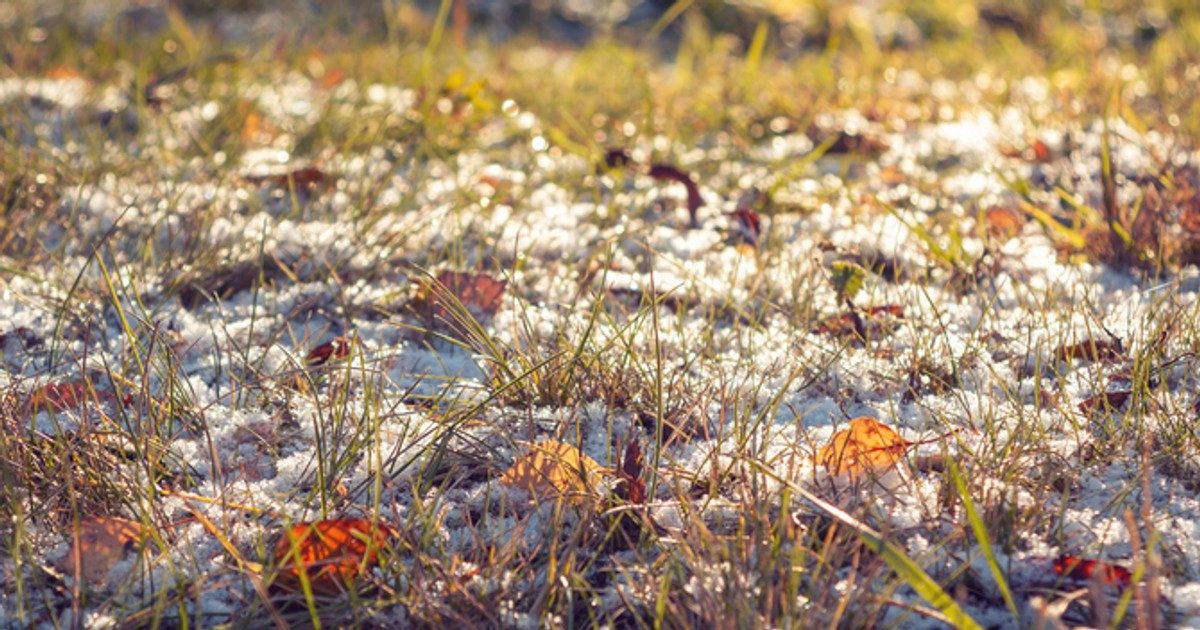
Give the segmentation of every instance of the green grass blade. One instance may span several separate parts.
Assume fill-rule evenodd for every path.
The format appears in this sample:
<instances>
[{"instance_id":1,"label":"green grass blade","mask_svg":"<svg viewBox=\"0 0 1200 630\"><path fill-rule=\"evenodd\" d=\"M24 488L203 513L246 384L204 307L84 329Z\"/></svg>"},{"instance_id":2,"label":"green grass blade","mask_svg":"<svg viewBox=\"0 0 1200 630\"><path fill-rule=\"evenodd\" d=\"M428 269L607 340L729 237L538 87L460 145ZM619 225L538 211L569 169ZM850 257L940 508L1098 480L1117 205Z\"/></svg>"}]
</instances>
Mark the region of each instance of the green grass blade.
<instances>
[{"instance_id":1,"label":"green grass blade","mask_svg":"<svg viewBox=\"0 0 1200 630\"><path fill-rule=\"evenodd\" d=\"M947 469L962 502L969 522L976 539L979 544L1006 605L1015 620L1020 620L1020 614L1001 568L995 557L987 528L971 498L969 490L959 471L957 466L952 459L947 458Z\"/></svg>"}]
</instances>

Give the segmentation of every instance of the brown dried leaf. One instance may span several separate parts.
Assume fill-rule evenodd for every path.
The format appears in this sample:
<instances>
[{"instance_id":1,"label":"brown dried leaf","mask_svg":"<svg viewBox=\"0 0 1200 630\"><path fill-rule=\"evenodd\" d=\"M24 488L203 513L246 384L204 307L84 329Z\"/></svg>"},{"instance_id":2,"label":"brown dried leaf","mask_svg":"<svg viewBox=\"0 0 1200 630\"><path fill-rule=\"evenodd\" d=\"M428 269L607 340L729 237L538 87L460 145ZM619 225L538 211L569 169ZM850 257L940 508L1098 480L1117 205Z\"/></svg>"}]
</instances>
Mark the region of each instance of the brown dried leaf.
<instances>
[{"instance_id":1,"label":"brown dried leaf","mask_svg":"<svg viewBox=\"0 0 1200 630\"><path fill-rule=\"evenodd\" d=\"M1066 361L1081 360L1095 362L1110 362L1122 359L1125 355L1123 345L1119 339L1107 340L1099 340L1089 339L1078 343L1059 346L1054 352L1054 356L1057 360Z\"/></svg>"},{"instance_id":2,"label":"brown dried leaf","mask_svg":"<svg viewBox=\"0 0 1200 630\"><path fill-rule=\"evenodd\" d=\"M1089 414L1096 409L1115 409L1119 408L1125 404L1132 394L1132 391L1126 390L1119 390L1117 391L1107 391L1088 398L1081 402L1078 406L1079 411L1085 414Z\"/></svg>"},{"instance_id":3,"label":"brown dried leaf","mask_svg":"<svg viewBox=\"0 0 1200 630\"><path fill-rule=\"evenodd\" d=\"M85 582L96 584L104 583L113 567L125 558L129 553L137 550L146 536L141 523L121 518L100 516L86 518L79 523L78 537L74 537L70 550L62 562L63 570L73 575L77 568Z\"/></svg>"},{"instance_id":4,"label":"brown dried leaf","mask_svg":"<svg viewBox=\"0 0 1200 630\"><path fill-rule=\"evenodd\" d=\"M587 497L593 495L603 473L604 468L574 446L553 440L547 440L533 445L527 453L519 458L498 478L501 484L525 490L535 497L546 499L566 498L573 503L579 504Z\"/></svg>"},{"instance_id":5,"label":"brown dried leaf","mask_svg":"<svg viewBox=\"0 0 1200 630\"><path fill-rule=\"evenodd\" d=\"M337 336L330 340L313 348L306 357L306 364L310 367L316 367L332 361L342 360L349 356L351 347L351 340L344 336Z\"/></svg>"}]
</instances>

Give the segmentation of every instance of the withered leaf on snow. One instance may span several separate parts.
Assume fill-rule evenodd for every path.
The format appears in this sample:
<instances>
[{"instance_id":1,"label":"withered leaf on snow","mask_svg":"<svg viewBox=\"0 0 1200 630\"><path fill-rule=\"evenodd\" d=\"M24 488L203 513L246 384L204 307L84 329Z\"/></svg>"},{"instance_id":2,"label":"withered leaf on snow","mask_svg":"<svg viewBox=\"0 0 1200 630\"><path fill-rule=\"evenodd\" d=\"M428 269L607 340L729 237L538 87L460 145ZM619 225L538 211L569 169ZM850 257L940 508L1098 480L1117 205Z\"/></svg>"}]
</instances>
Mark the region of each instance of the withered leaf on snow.
<instances>
[{"instance_id":1,"label":"withered leaf on snow","mask_svg":"<svg viewBox=\"0 0 1200 630\"><path fill-rule=\"evenodd\" d=\"M617 476L620 483L617 489L618 496L631 504L638 505L644 504L647 498L645 483L642 478L644 466L642 452L636 439L630 439L624 450L621 464L617 470Z\"/></svg>"},{"instance_id":2,"label":"withered leaf on snow","mask_svg":"<svg viewBox=\"0 0 1200 630\"><path fill-rule=\"evenodd\" d=\"M102 584L116 564L123 560L131 553L138 550L145 538L145 533L141 524L127 519L116 517L97 516L84 519L80 522L77 534L72 536L72 545L60 564L65 571L72 575L77 568L84 580L91 584Z\"/></svg>"},{"instance_id":3,"label":"withered leaf on snow","mask_svg":"<svg viewBox=\"0 0 1200 630\"><path fill-rule=\"evenodd\" d=\"M109 391L97 389L86 379L79 379L74 381L44 384L34 389L26 400L25 407L27 413L34 413L42 410L60 412L81 408L89 403L102 404L117 403L117 397ZM127 394L123 403L128 406L133 403L132 394Z\"/></svg>"},{"instance_id":4,"label":"withered leaf on snow","mask_svg":"<svg viewBox=\"0 0 1200 630\"><path fill-rule=\"evenodd\" d=\"M593 495L605 469L574 446L554 440L547 440L531 446L528 452L520 457L498 478L501 484L525 490L535 497L545 499L565 498L573 503L581 503L588 497Z\"/></svg>"},{"instance_id":5,"label":"withered leaf on snow","mask_svg":"<svg viewBox=\"0 0 1200 630\"><path fill-rule=\"evenodd\" d=\"M860 417L850 421L848 428L835 433L828 444L817 451L816 461L825 467L831 475L848 474L853 481L863 475L886 470L895 465L904 455L911 443L904 439L892 428L872 418Z\"/></svg>"},{"instance_id":6,"label":"withered leaf on snow","mask_svg":"<svg viewBox=\"0 0 1200 630\"><path fill-rule=\"evenodd\" d=\"M333 361L344 359L349 356L351 347L351 340L345 336L338 336L313 348L306 357L306 364L311 367L316 367L327 363Z\"/></svg>"}]
</instances>

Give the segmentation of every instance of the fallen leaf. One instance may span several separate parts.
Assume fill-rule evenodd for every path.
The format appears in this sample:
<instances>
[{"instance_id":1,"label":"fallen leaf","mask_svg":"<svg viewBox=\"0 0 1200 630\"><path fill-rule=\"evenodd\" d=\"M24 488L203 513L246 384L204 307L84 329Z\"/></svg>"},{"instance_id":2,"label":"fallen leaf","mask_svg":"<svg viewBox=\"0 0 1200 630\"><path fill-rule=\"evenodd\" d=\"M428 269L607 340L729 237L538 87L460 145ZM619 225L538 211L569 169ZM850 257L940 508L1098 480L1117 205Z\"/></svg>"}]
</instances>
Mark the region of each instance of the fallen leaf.
<instances>
[{"instance_id":1,"label":"fallen leaf","mask_svg":"<svg viewBox=\"0 0 1200 630\"><path fill-rule=\"evenodd\" d=\"M984 224L988 233L994 237L1009 239L1019 234L1027 219L1024 214L1010 207L994 206L984 211Z\"/></svg>"},{"instance_id":2,"label":"fallen leaf","mask_svg":"<svg viewBox=\"0 0 1200 630\"><path fill-rule=\"evenodd\" d=\"M313 348L306 357L306 362L309 367L316 367L325 364L329 362L343 359L349 356L351 345L351 340L344 336L337 336L330 340Z\"/></svg>"},{"instance_id":3,"label":"fallen leaf","mask_svg":"<svg viewBox=\"0 0 1200 630\"><path fill-rule=\"evenodd\" d=\"M278 541L274 555L280 571L273 585L296 591L301 588L302 573L306 576L314 592L326 595L335 595L351 588L355 580L378 563L378 551L387 545L396 532L385 524L357 518L342 518L292 525Z\"/></svg>"},{"instance_id":4,"label":"fallen leaf","mask_svg":"<svg viewBox=\"0 0 1200 630\"><path fill-rule=\"evenodd\" d=\"M486 274L444 270L437 275L435 283L424 283L420 288L415 302L417 310L425 315L431 324L452 324L458 321L459 304L477 319L492 318L498 311L508 282L495 279Z\"/></svg>"},{"instance_id":5,"label":"fallen leaf","mask_svg":"<svg viewBox=\"0 0 1200 630\"><path fill-rule=\"evenodd\" d=\"M63 383L48 383L32 390L26 403L26 408L30 414L42 410L51 410L59 412L80 408L89 402L106 403L115 402L116 398L112 393L100 390L93 390L85 380L79 380Z\"/></svg>"},{"instance_id":6,"label":"fallen leaf","mask_svg":"<svg viewBox=\"0 0 1200 630\"><path fill-rule=\"evenodd\" d=\"M298 190L311 190L331 182L332 178L318 167L311 165L298 167L278 175L248 175L245 179L251 183L260 185L267 184L274 187L287 189L294 187Z\"/></svg>"},{"instance_id":7,"label":"fallen leaf","mask_svg":"<svg viewBox=\"0 0 1200 630\"><path fill-rule=\"evenodd\" d=\"M1107 409L1116 409L1124 405L1131 395L1133 391L1125 390L1120 390L1116 391L1107 391L1090 397L1081 402L1078 406L1080 413L1089 414L1096 408Z\"/></svg>"},{"instance_id":8,"label":"fallen leaf","mask_svg":"<svg viewBox=\"0 0 1200 630\"><path fill-rule=\"evenodd\" d=\"M1124 350L1121 341L1116 339L1108 341L1090 339L1074 344L1066 344L1058 347L1053 354L1059 361L1072 361L1078 359L1095 362L1108 362L1121 359L1124 355Z\"/></svg>"},{"instance_id":9,"label":"fallen leaf","mask_svg":"<svg viewBox=\"0 0 1200 630\"><path fill-rule=\"evenodd\" d=\"M1033 161L1040 163L1046 163L1051 161L1053 157L1053 153L1049 146L1044 141L1037 139L1031 146Z\"/></svg>"},{"instance_id":10,"label":"fallen leaf","mask_svg":"<svg viewBox=\"0 0 1200 630\"><path fill-rule=\"evenodd\" d=\"M603 160L605 168L610 169L623 168L629 166L632 162L632 158L626 150L621 148L610 148L606 150Z\"/></svg>"},{"instance_id":11,"label":"fallen leaf","mask_svg":"<svg viewBox=\"0 0 1200 630\"><path fill-rule=\"evenodd\" d=\"M729 215L735 220L738 231L738 235L751 245L757 245L761 235L761 220L758 214L751 210L747 209L737 209Z\"/></svg>"},{"instance_id":12,"label":"fallen leaf","mask_svg":"<svg viewBox=\"0 0 1200 630\"><path fill-rule=\"evenodd\" d=\"M591 495L603 472L604 468L574 446L553 440L547 440L531 446L529 452L519 458L498 478L501 484L525 490L535 497L546 499L566 498L576 504L587 496Z\"/></svg>"},{"instance_id":13,"label":"fallen leaf","mask_svg":"<svg viewBox=\"0 0 1200 630\"><path fill-rule=\"evenodd\" d=\"M830 269L830 280L834 287L839 301L852 300L864 286L866 275L866 270L854 262L842 260L832 262Z\"/></svg>"},{"instance_id":14,"label":"fallen leaf","mask_svg":"<svg viewBox=\"0 0 1200 630\"><path fill-rule=\"evenodd\" d=\"M1056 573L1064 578L1081 581L1090 581L1097 578L1105 584L1122 588L1126 588L1131 584L1132 573L1126 568L1113 564L1092 559L1086 559L1068 554L1064 554L1057 557L1054 561L1054 569Z\"/></svg>"},{"instance_id":15,"label":"fallen leaf","mask_svg":"<svg viewBox=\"0 0 1200 630\"><path fill-rule=\"evenodd\" d=\"M690 217L690 224L695 227L698 223L697 218L697 210L704 205L698 186L689 175L674 165L662 163L655 163L650 166L648 174L653 178L657 180L675 181L684 185L687 193L687 205Z\"/></svg>"},{"instance_id":16,"label":"fallen leaf","mask_svg":"<svg viewBox=\"0 0 1200 630\"><path fill-rule=\"evenodd\" d=\"M898 320L904 317L903 308L898 305L881 305L859 309L858 313L848 312L828 317L822 320L812 329L815 333L861 341L868 339L876 339L890 334L899 324Z\"/></svg>"},{"instance_id":17,"label":"fallen leaf","mask_svg":"<svg viewBox=\"0 0 1200 630\"><path fill-rule=\"evenodd\" d=\"M823 465L831 475L841 475L847 472L852 480L865 473L884 470L891 467L902 458L907 448L911 443L904 439L893 429L870 417L861 417L850 421L849 428L835 433L829 444L818 450L816 458L817 462Z\"/></svg>"},{"instance_id":18,"label":"fallen leaf","mask_svg":"<svg viewBox=\"0 0 1200 630\"><path fill-rule=\"evenodd\" d=\"M146 535L140 523L123 518L102 516L86 518L80 522L77 536L75 536L70 549L62 562L64 570L73 575L76 569L76 561L82 578L86 583L99 584L105 582L112 568L131 552L137 550Z\"/></svg>"},{"instance_id":19,"label":"fallen leaf","mask_svg":"<svg viewBox=\"0 0 1200 630\"><path fill-rule=\"evenodd\" d=\"M850 154L868 156L881 154L888 149L888 144L883 140L873 135L866 135L853 130L840 129L835 123L824 125L814 123L808 127L807 134L812 140L815 145L829 144L825 151L826 155L839 155Z\"/></svg>"},{"instance_id":20,"label":"fallen leaf","mask_svg":"<svg viewBox=\"0 0 1200 630\"><path fill-rule=\"evenodd\" d=\"M618 496L629 503L636 505L644 504L647 497L645 483L642 477L644 465L641 449L636 439L630 439L624 451L621 463L617 470L617 476L621 483L617 490Z\"/></svg>"}]
</instances>

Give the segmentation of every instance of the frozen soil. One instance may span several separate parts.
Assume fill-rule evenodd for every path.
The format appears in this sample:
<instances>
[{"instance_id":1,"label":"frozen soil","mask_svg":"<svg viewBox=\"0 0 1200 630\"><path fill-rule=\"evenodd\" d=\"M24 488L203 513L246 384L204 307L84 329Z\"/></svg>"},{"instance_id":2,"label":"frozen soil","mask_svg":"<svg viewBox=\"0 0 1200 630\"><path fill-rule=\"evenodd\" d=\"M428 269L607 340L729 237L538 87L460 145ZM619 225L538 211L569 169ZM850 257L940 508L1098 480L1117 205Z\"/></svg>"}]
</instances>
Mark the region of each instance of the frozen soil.
<instances>
[{"instance_id":1,"label":"frozen soil","mask_svg":"<svg viewBox=\"0 0 1200 630\"><path fill-rule=\"evenodd\" d=\"M601 169L522 103L502 98L460 149L443 150L405 139L432 118L446 123L474 104L464 90L431 100L408 85L325 81L299 72L230 85L220 98L190 92L186 82L157 94L153 112L137 110L127 94L74 76L0 78L6 141L28 158L6 176L7 195L36 209L4 225L26 248L51 254L3 260L1 316L6 466L37 461L42 476L6 471L7 539L18 547L2 561L0 615L10 625L137 625L153 613L174 624L267 623L271 618L251 577L194 513L204 513L244 558L271 566L274 541L285 524L336 516L378 517L401 534L354 604L331 602L324 614L343 622L525 626L635 623L668 601L673 620L781 624L780 617L832 620L839 597L867 603L836 613L846 625L939 626L937 615L910 585L863 557L818 558L837 533L825 515L790 491L797 485L850 511L898 545L985 627L1021 627L1080 587L1052 571L1060 553L1145 568L1143 546L1154 546L1163 617L1173 626L1200 626L1200 495L1197 422L1198 275L1193 267L1158 275L1065 254L1054 230L1026 217L1020 199L1065 216L1078 204L1103 206L1102 137L1111 138L1120 204L1136 205L1159 173L1195 171L1200 155L1171 135L1085 114L1041 77L1008 82L985 75L958 84L899 70L883 80L897 96L895 112L832 110L807 126L783 116L763 121L749 147L716 132L686 143L631 125L592 120L600 145L625 148L636 163L670 162L694 177L704 201L692 225L683 187L630 168ZM532 442L554 437L611 467L630 438L645 450L655 528L628 546L604 544L603 520L588 511L536 502L495 479ZM129 554L101 581L78 585L65 567L72 514L125 516L161 531L144 555ZM875 416L915 444L896 468L866 484L832 476L812 458L849 419ZM422 310L418 285L445 269L484 273L508 283L498 307L469 335ZM864 339L820 330L820 322L847 312L829 279L835 260L871 267L855 306L899 306ZM1018 609L1011 614L948 477L951 464L962 472ZM57 410L26 404L39 386L80 382L96 392L88 403ZM1110 589L1061 607L1063 623L1085 623L1122 594ZM256 112L229 150L208 132L241 105ZM337 336L352 340L350 358L316 367L305 362L311 349ZM340 148L349 120L379 134L373 146ZM736 217L740 199L762 217L758 233ZM985 215L1009 208L1022 220L996 227ZM50 163L69 165L74 182L50 177ZM1090 342L1116 351L1063 351Z\"/></svg>"}]
</instances>

